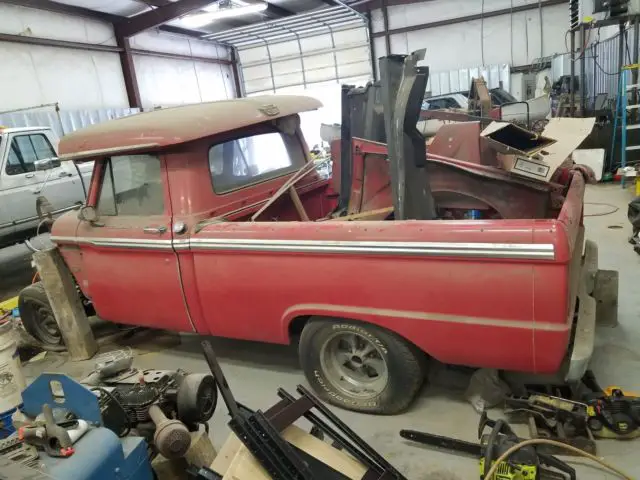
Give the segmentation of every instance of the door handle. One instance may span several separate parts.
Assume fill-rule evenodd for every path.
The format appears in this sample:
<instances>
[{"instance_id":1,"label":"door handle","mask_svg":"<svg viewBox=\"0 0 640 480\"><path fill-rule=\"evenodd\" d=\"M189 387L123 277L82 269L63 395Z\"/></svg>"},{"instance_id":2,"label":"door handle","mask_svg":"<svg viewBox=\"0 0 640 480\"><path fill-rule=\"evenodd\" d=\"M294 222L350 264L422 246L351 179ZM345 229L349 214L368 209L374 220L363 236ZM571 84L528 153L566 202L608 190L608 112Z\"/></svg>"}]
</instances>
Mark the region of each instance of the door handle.
<instances>
[{"instance_id":1,"label":"door handle","mask_svg":"<svg viewBox=\"0 0 640 480\"><path fill-rule=\"evenodd\" d=\"M142 231L146 234L162 234L166 232L168 227L162 226L159 227L145 227Z\"/></svg>"},{"instance_id":2,"label":"door handle","mask_svg":"<svg viewBox=\"0 0 640 480\"><path fill-rule=\"evenodd\" d=\"M66 172L62 171L64 172L60 172L58 176L61 177L70 177L73 175L70 173Z\"/></svg>"},{"instance_id":3,"label":"door handle","mask_svg":"<svg viewBox=\"0 0 640 480\"><path fill-rule=\"evenodd\" d=\"M25 176L25 178L31 179L29 178L34 178L35 174L36 173L27 173Z\"/></svg>"}]
</instances>

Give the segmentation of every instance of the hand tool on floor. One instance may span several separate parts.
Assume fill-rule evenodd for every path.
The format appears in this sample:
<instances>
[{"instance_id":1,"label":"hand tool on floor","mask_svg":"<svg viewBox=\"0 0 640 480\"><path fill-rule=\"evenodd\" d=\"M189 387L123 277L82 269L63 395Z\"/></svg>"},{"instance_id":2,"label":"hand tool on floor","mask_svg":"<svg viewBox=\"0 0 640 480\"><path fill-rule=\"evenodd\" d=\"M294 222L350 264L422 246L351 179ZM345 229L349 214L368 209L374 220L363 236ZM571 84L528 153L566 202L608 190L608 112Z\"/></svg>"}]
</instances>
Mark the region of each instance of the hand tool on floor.
<instances>
[{"instance_id":1,"label":"hand tool on floor","mask_svg":"<svg viewBox=\"0 0 640 480\"><path fill-rule=\"evenodd\" d=\"M587 424L594 436L601 438L629 439L640 436L640 397L630 393L626 393L617 387L608 387L600 394L587 401L587 411L588 417Z\"/></svg>"},{"instance_id":2,"label":"hand tool on floor","mask_svg":"<svg viewBox=\"0 0 640 480\"><path fill-rule=\"evenodd\" d=\"M400 437L427 445L473 456L479 458L480 480L485 479L488 472L497 459L510 448L522 441L515 434L507 422L501 419L495 421L488 418L484 411L479 422L478 434L481 443L472 443L449 437L445 437L425 432L410 430L400 430ZM498 466L496 474L490 480L536 480L544 478L565 479L576 480L575 470L571 466L551 455L539 453L534 446L526 446L514 453L509 459ZM483 433L486 427L491 427L489 435Z\"/></svg>"},{"instance_id":3,"label":"hand tool on floor","mask_svg":"<svg viewBox=\"0 0 640 480\"><path fill-rule=\"evenodd\" d=\"M505 398L505 414L511 423L525 423L529 426L529 438L547 438L571 445L577 448L593 454L596 454L596 445L593 436L587 427L587 404L549 395L536 393L523 397L509 396ZM542 453L557 454L567 454L567 452L548 445L540 445L537 450Z\"/></svg>"}]
</instances>

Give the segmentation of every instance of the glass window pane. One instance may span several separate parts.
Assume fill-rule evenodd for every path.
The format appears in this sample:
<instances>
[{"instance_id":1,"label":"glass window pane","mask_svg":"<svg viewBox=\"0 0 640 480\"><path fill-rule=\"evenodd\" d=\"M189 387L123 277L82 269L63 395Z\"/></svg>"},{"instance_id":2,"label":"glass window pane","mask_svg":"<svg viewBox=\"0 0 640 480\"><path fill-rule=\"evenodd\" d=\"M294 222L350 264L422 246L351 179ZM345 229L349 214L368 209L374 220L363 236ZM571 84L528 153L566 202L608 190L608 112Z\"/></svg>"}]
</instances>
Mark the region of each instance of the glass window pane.
<instances>
[{"instance_id":1,"label":"glass window pane","mask_svg":"<svg viewBox=\"0 0 640 480\"><path fill-rule=\"evenodd\" d=\"M44 137L41 135L21 135L13 138L10 148L7 165L5 169L8 175L14 175L27 173L35 171L34 161L38 159L37 155L32 142L30 138L39 136ZM44 158L49 158L56 155L47 155L47 157L41 157Z\"/></svg>"},{"instance_id":2,"label":"glass window pane","mask_svg":"<svg viewBox=\"0 0 640 480\"><path fill-rule=\"evenodd\" d=\"M215 145L209 149L209 166L212 177L214 192L223 193L243 186L277 177L296 167L302 166L305 160L301 144L295 134L290 135L279 132L272 132L245 137Z\"/></svg>"},{"instance_id":3,"label":"glass window pane","mask_svg":"<svg viewBox=\"0 0 640 480\"><path fill-rule=\"evenodd\" d=\"M38 160L46 159L56 157L55 153L47 138L41 134L31 135L30 138L33 147L35 151L35 154Z\"/></svg>"},{"instance_id":4,"label":"glass window pane","mask_svg":"<svg viewBox=\"0 0 640 480\"><path fill-rule=\"evenodd\" d=\"M154 155L129 155L113 157L108 161L98 204L98 212L103 215L159 215L164 213L164 196L161 175L161 166L159 158Z\"/></svg>"}]
</instances>

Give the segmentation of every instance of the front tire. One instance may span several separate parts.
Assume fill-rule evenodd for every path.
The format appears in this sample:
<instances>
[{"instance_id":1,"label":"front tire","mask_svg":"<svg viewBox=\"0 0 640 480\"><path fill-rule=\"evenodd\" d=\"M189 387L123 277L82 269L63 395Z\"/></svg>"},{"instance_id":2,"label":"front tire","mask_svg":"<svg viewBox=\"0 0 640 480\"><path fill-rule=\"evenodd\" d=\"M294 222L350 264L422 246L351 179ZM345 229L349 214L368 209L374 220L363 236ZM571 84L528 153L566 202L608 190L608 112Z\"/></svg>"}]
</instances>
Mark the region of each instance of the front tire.
<instances>
[{"instance_id":1,"label":"front tire","mask_svg":"<svg viewBox=\"0 0 640 480\"><path fill-rule=\"evenodd\" d=\"M306 378L320 398L339 407L361 412L379 414L395 414L407 409L423 383L425 375L425 355L408 342L389 331L369 324L344 321L340 319L328 319L316 318L310 320L303 329L299 345L299 356Z\"/></svg>"},{"instance_id":2,"label":"front tire","mask_svg":"<svg viewBox=\"0 0 640 480\"><path fill-rule=\"evenodd\" d=\"M56 351L64 351L66 350L61 333L54 315L43 285L41 282L36 282L22 290L19 295L18 306L22 323L27 333L40 343L45 350Z\"/></svg>"}]
</instances>

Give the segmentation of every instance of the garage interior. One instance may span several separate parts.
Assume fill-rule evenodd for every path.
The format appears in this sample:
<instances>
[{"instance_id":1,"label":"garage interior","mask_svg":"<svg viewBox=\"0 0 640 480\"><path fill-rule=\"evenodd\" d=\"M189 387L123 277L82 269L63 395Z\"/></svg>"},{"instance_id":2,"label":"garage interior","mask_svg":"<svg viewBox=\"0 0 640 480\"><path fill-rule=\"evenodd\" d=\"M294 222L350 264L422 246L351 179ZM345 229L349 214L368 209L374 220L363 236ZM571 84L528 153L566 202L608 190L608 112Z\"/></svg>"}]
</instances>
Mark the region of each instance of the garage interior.
<instances>
[{"instance_id":1,"label":"garage interior","mask_svg":"<svg viewBox=\"0 0 640 480\"><path fill-rule=\"evenodd\" d=\"M447 479L640 478L637 458L640 429L639 285L633 272L640 262L640 156L640 2L635 0L81 0L0 0L0 478L211 479Z\"/></svg>"}]
</instances>

